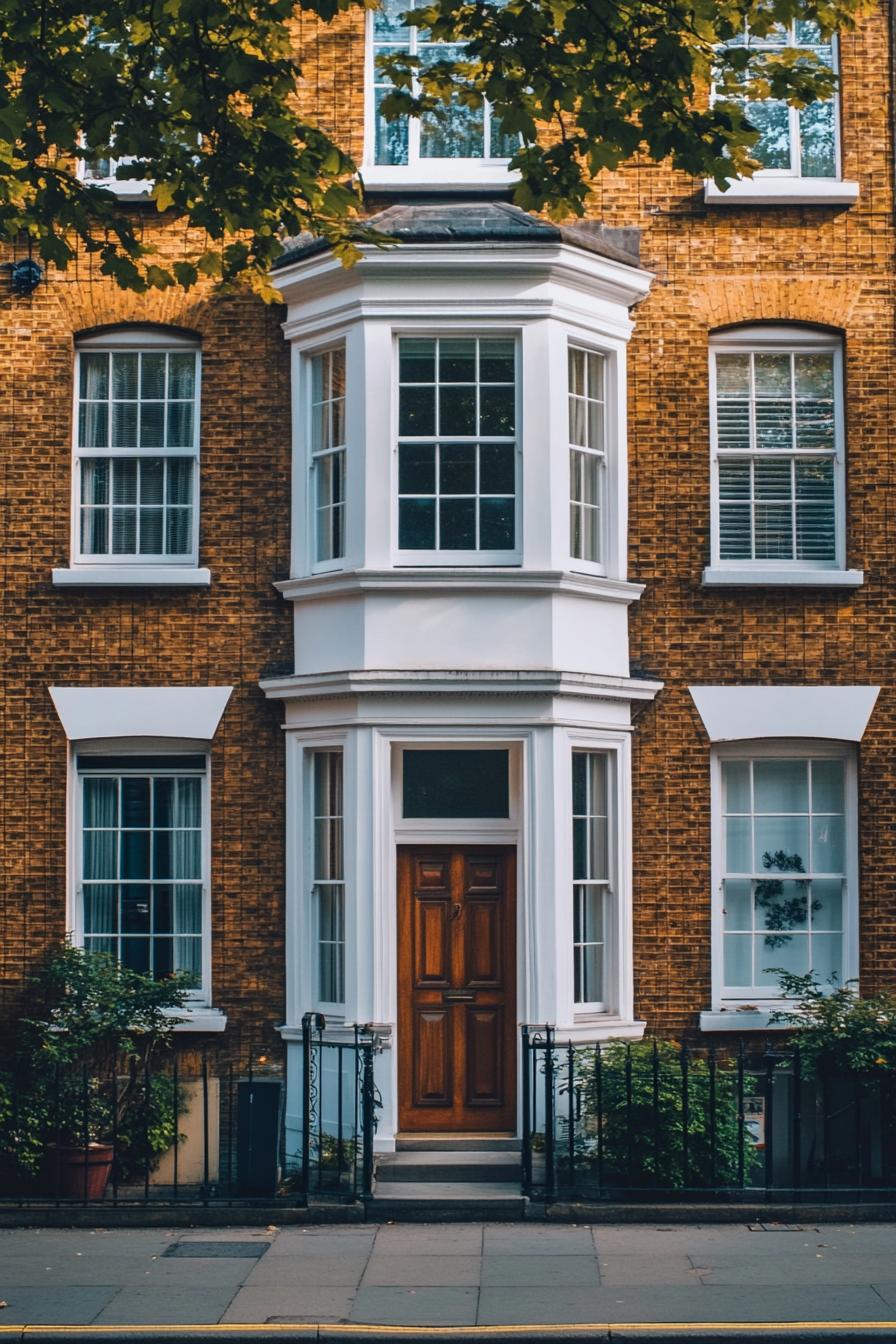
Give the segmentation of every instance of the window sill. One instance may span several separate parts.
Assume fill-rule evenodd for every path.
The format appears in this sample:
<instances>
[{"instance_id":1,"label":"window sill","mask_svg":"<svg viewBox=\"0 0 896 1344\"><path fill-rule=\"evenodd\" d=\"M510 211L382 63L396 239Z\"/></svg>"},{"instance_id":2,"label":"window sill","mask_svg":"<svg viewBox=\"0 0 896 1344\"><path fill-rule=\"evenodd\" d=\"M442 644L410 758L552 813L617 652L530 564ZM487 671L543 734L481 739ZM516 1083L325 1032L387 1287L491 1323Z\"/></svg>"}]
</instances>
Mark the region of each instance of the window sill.
<instances>
[{"instance_id":1,"label":"window sill","mask_svg":"<svg viewBox=\"0 0 896 1344\"><path fill-rule=\"evenodd\" d=\"M208 587L212 581L209 569L189 566L127 565L86 566L52 569L52 585L62 587L134 587L138 586L155 587Z\"/></svg>"},{"instance_id":2,"label":"window sill","mask_svg":"<svg viewBox=\"0 0 896 1344\"><path fill-rule=\"evenodd\" d=\"M726 568L709 566L702 571L702 587L757 587L761 586L800 587L858 588L864 584L864 572L860 570L837 570L750 568Z\"/></svg>"},{"instance_id":3,"label":"window sill","mask_svg":"<svg viewBox=\"0 0 896 1344\"><path fill-rule=\"evenodd\" d=\"M646 1026L644 1021L622 1019L616 1015L607 1013L576 1017L572 1026L566 1027L558 1025L554 1028L555 1043L562 1045L567 1043L584 1044L624 1039L629 1040L639 1040L643 1038ZM537 1026L531 1026L529 1034L535 1034L540 1030Z\"/></svg>"},{"instance_id":4,"label":"window sill","mask_svg":"<svg viewBox=\"0 0 896 1344\"><path fill-rule=\"evenodd\" d=\"M227 1027L227 1017L225 1013L207 1006L186 1004L182 1009L164 1010L166 1016L179 1018L173 1028L175 1033L222 1033Z\"/></svg>"},{"instance_id":5,"label":"window sill","mask_svg":"<svg viewBox=\"0 0 896 1344\"><path fill-rule=\"evenodd\" d=\"M509 192L519 181L519 173L510 171L505 164L486 164L473 161L451 160L437 166L434 162L413 165L370 165L361 169L359 174L363 188L368 191L406 192L434 191L474 191L493 192L502 188Z\"/></svg>"},{"instance_id":6,"label":"window sill","mask_svg":"<svg viewBox=\"0 0 896 1344\"><path fill-rule=\"evenodd\" d=\"M730 1008L712 1011L700 1012L700 1030L707 1033L753 1031L782 1031L790 1029L786 1024L769 1021L774 1008L764 1009L747 1009Z\"/></svg>"},{"instance_id":7,"label":"window sill","mask_svg":"<svg viewBox=\"0 0 896 1344\"><path fill-rule=\"evenodd\" d=\"M101 179L97 178L86 178L82 176L80 180L85 188L95 187L110 192L123 201L130 202L146 202L150 200L154 186L153 181L142 179L127 180L114 178Z\"/></svg>"},{"instance_id":8,"label":"window sill","mask_svg":"<svg viewBox=\"0 0 896 1344\"><path fill-rule=\"evenodd\" d=\"M704 181L704 201L707 205L738 206L770 206L781 205L847 207L855 203L859 195L859 183L822 178L768 177L759 174L753 178L733 181L724 192L710 180Z\"/></svg>"}]
</instances>

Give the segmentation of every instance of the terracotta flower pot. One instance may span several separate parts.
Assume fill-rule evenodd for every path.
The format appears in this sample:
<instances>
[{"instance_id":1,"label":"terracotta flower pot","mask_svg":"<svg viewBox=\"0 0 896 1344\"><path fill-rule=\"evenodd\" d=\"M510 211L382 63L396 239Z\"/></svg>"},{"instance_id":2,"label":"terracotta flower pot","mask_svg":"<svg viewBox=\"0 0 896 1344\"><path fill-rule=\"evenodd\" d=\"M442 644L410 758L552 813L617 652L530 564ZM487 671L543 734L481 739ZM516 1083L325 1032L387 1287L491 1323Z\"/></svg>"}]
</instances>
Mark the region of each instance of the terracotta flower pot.
<instances>
[{"instance_id":1,"label":"terracotta flower pot","mask_svg":"<svg viewBox=\"0 0 896 1344\"><path fill-rule=\"evenodd\" d=\"M59 1197L98 1200L103 1198L111 1171L114 1152L112 1144L92 1142L86 1148L82 1145L59 1145L51 1148L48 1154L47 1170L53 1192Z\"/></svg>"}]
</instances>

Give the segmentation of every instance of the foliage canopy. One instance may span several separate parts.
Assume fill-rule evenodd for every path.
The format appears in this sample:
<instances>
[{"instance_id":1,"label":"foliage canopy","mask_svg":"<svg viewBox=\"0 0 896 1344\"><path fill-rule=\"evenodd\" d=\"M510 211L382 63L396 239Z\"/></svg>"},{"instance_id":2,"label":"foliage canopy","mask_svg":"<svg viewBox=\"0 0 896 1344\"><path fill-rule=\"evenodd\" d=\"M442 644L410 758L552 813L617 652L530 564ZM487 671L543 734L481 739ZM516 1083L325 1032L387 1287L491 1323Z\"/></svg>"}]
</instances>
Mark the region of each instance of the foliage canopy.
<instances>
[{"instance_id":1,"label":"foliage canopy","mask_svg":"<svg viewBox=\"0 0 896 1344\"><path fill-rule=\"evenodd\" d=\"M87 10L76 0L0 0L0 237L10 242L26 236L38 257L64 269L83 247L97 256L99 269L130 289L193 285L202 274L227 283L242 278L263 294L282 237L308 229L326 237L347 261L362 230L355 164L329 133L301 108L302 57L293 20L299 7L330 25L341 11L371 7L374 0L96 0ZM585 211L591 177L638 154L721 183L752 171L750 151L758 136L743 108L742 97L785 99L799 106L831 94L836 77L815 55L784 46L772 51L733 41L748 28L757 39L796 19L817 24L823 36L852 27L870 0L447 0L433 0L414 15L433 37L464 42L465 59L416 69L414 58L388 57L395 88L387 107L395 115L424 111L453 96L474 103L485 93L508 132L519 133L517 204L561 216ZM114 193L78 179L78 157L93 165L115 156L118 179L151 181L154 205L184 224L182 256L166 260L144 239L144 212L121 208Z\"/></svg>"}]
</instances>

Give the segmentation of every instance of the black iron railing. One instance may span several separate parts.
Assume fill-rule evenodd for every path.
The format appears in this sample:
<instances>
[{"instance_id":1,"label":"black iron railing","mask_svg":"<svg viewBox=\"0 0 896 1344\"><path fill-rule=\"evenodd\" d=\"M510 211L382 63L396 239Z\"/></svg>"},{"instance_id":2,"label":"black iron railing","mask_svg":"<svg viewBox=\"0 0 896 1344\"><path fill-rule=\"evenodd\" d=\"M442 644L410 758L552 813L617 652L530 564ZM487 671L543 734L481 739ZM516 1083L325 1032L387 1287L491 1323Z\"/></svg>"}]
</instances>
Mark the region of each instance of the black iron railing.
<instances>
[{"instance_id":1,"label":"black iron railing","mask_svg":"<svg viewBox=\"0 0 896 1344\"><path fill-rule=\"evenodd\" d=\"M371 1196L374 1172L373 1147L377 1110L381 1103L374 1082L374 1055L378 1048L377 1037L366 1028L352 1027L352 1040L325 1037L326 1022L322 1014L308 1013L302 1018L302 1055L303 1059L301 1153L302 1190L306 1195L327 1194L351 1198Z\"/></svg>"},{"instance_id":2,"label":"black iron railing","mask_svg":"<svg viewBox=\"0 0 896 1344\"><path fill-rule=\"evenodd\" d=\"M373 1141L378 1100L374 1079L375 1035L360 1026L331 1040L321 1016L308 1013L302 1023L301 1078L293 1087L294 1104L288 1113L282 1060L263 1048L225 1043L200 1050L172 1051L143 1066L119 1059L102 1073L83 1065L52 1069L41 1075L0 1071L0 1205L256 1205L277 1202L303 1204L315 1197L352 1200L372 1193Z\"/></svg>"},{"instance_id":3,"label":"black iron railing","mask_svg":"<svg viewBox=\"0 0 896 1344\"><path fill-rule=\"evenodd\" d=\"M522 1028L523 1188L531 1197L634 1201L647 1198L788 1201L896 1200L896 1088L890 1075L847 1075L806 1070L797 1047L742 1044L733 1051L694 1050L656 1041L585 1046L558 1040L550 1027Z\"/></svg>"}]
</instances>

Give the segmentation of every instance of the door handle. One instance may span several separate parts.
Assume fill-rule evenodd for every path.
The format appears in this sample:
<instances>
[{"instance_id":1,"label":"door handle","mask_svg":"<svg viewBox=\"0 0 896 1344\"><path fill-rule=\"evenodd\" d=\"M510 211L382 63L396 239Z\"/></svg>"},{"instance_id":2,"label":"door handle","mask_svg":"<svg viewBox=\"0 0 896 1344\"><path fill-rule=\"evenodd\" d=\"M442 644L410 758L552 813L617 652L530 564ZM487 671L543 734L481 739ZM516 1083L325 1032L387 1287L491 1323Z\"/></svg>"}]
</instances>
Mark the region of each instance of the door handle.
<instances>
[{"instance_id":1,"label":"door handle","mask_svg":"<svg viewBox=\"0 0 896 1344\"><path fill-rule=\"evenodd\" d=\"M458 990L447 990L442 992L442 999L444 1003L459 1002L471 1002L476 1000L476 992L471 990Z\"/></svg>"},{"instance_id":2,"label":"door handle","mask_svg":"<svg viewBox=\"0 0 896 1344\"><path fill-rule=\"evenodd\" d=\"M448 917L449 922L453 921L459 918L462 912L462 908L460 903L453 903L450 911Z\"/></svg>"}]
</instances>

